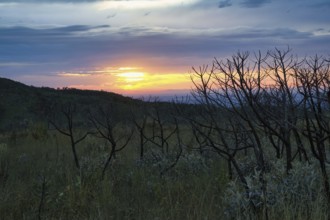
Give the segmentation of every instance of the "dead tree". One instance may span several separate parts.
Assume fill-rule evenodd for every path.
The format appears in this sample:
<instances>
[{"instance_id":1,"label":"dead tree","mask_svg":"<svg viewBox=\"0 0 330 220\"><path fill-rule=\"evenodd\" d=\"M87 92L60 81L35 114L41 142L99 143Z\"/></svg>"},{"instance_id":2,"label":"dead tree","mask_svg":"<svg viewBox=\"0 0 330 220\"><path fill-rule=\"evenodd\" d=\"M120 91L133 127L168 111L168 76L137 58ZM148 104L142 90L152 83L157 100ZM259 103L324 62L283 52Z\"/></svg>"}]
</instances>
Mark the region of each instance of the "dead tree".
<instances>
[{"instance_id":1,"label":"dead tree","mask_svg":"<svg viewBox=\"0 0 330 220\"><path fill-rule=\"evenodd\" d=\"M51 109L52 112L50 117L49 118L49 122L59 133L68 137L69 137L72 151L75 163L77 169L80 169L79 159L78 157L76 148L77 144L84 140L87 136L93 133L89 131L84 133L78 137L75 136L77 136L75 130L74 132L75 126L74 119L77 115L78 113L76 104L69 102L70 103L62 104L59 106L54 105ZM63 119L65 121L62 123Z\"/></svg>"},{"instance_id":2,"label":"dead tree","mask_svg":"<svg viewBox=\"0 0 330 220\"><path fill-rule=\"evenodd\" d=\"M302 105L302 101L296 88L295 70L304 62L300 61L291 54L291 50L289 48L285 50L274 49L276 50L268 53L270 58L268 61L267 59L265 68L269 69L268 75L272 85L271 93L269 93L270 98L272 98L279 108L280 111L268 111L266 115L279 128L275 134L282 143L285 149L287 173L292 167L292 162L297 154L299 158L308 161L308 157L297 124L300 116L299 113ZM294 152L294 147L295 145L296 152Z\"/></svg>"},{"instance_id":3,"label":"dead tree","mask_svg":"<svg viewBox=\"0 0 330 220\"><path fill-rule=\"evenodd\" d=\"M193 68L194 72L191 77L195 87L192 93L194 97L199 104L204 109L201 114L196 117L187 117L194 131L195 139L200 139L199 136L206 140L205 146L214 151L228 162L228 168L229 176L232 176L232 168L236 171L238 177L245 189L246 195L249 200L253 211L257 209L256 205L250 199L250 190L244 173L237 160L236 156L240 151L244 151L248 149L252 149L256 157L258 166L261 171L260 178L263 184L263 192L266 191L265 183L263 179L264 167L263 150L261 146L260 136L253 121L253 116L246 106L242 92L238 86L243 82L243 72L241 72L241 78L235 74L238 67L240 72L245 68L244 64L247 54L239 54L239 57L233 57L234 61L228 60L224 63L220 63L217 59L209 71L207 65L197 69ZM247 131L250 141L246 141L244 133L239 133L237 129L241 129L241 126L245 126L243 130ZM234 116L237 120L226 120ZM219 64L223 71L218 72ZM248 88L244 91L249 94Z\"/></svg>"},{"instance_id":4,"label":"dead tree","mask_svg":"<svg viewBox=\"0 0 330 220\"><path fill-rule=\"evenodd\" d=\"M152 122L152 126L151 128L152 132L151 136L149 135L144 136L146 140L153 144L161 149L162 153L169 153L169 141L172 136L177 132L177 127L174 122L169 121L174 118L171 114L171 109L168 109L168 106L165 106L166 110L161 108L162 103L160 103L157 99L150 103L150 108L147 116Z\"/></svg>"},{"instance_id":5,"label":"dead tree","mask_svg":"<svg viewBox=\"0 0 330 220\"><path fill-rule=\"evenodd\" d=\"M111 160L116 156L116 153L122 151L128 144L133 136L134 130L126 125L122 121L118 120L118 112L115 111L115 108L112 104L107 106L100 106L96 112L89 111L89 118L93 125L96 130L96 136L103 139L107 140L110 145L110 151L108 156L104 164L101 175L101 179L104 180L106 170L110 164Z\"/></svg>"},{"instance_id":6,"label":"dead tree","mask_svg":"<svg viewBox=\"0 0 330 220\"><path fill-rule=\"evenodd\" d=\"M131 117L136 129L138 133L139 139L139 154L140 160L143 160L145 152L145 146L148 142L147 134L147 124L149 116L148 111L148 102L152 101L151 100L151 98L150 98L147 100L142 99L143 103L141 107L134 109L134 113L132 110L131 113Z\"/></svg>"},{"instance_id":7,"label":"dead tree","mask_svg":"<svg viewBox=\"0 0 330 220\"><path fill-rule=\"evenodd\" d=\"M182 155L183 151L183 145L182 141L179 127L179 123L177 119L177 118L174 119L175 123L175 131L177 140L177 144L176 144L179 149L175 157L175 159L169 166L165 168L160 172L160 176L162 176L170 170L174 168L177 164Z\"/></svg>"},{"instance_id":8,"label":"dead tree","mask_svg":"<svg viewBox=\"0 0 330 220\"><path fill-rule=\"evenodd\" d=\"M147 116L148 115L144 114L140 117L142 118L136 118L136 116L133 116L133 121L136 128L138 132L139 138L139 154L140 160L143 160L145 151L145 146L148 141L145 137L146 137L145 130L146 130L147 120Z\"/></svg>"},{"instance_id":9,"label":"dead tree","mask_svg":"<svg viewBox=\"0 0 330 220\"><path fill-rule=\"evenodd\" d=\"M330 205L330 187L329 178L326 167L327 159L326 146L329 146L330 140L330 128L329 105L327 97L328 89L330 85L330 63L321 57L316 56L305 61L306 65L304 67L296 69L296 75L298 83L298 87L297 88L303 98L304 125L303 134L308 139L312 154L319 162L323 180L324 190L328 200L328 204Z\"/></svg>"}]
</instances>

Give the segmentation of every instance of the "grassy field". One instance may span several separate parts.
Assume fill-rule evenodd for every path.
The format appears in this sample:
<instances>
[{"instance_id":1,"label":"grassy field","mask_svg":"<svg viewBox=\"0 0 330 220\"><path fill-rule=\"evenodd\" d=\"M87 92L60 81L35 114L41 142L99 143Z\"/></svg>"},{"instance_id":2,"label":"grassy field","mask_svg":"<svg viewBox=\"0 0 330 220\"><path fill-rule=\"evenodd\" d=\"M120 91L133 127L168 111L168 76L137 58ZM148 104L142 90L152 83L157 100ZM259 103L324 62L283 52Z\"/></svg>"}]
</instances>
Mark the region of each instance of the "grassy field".
<instances>
[{"instance_id":1,"label":"grassy field","mask_svg":"<svg viewBox=\"0 0 330 220\"><path fill-rule=\"evenodd\" d=\"M226 164L221 158L202 156L197 152L186 149L176 166L165 174L160 176L161 170L173 161L170 154L164 155L149 146L144 159L140 161L137 146L138 142L135 137L126 149L118 154L107 171L104 181L100 178L103 165L109 152L108 146L104 140L91 136L77 146L81 167L80 171L75 167L68 140L55 131L48 131L40 125L39 129L31 129L23 132L3 134L0 139L0 219L236 219L257 218L264 219L265 213L254 214L248 209L242 188L237 180L230 181L227 175ZM267 176L269 191L267 202L267 214L270 219L328 219L328 212L321 189L319 175L313 165L304 165L297 163L290 176L286 176L284 168L280 163L273 162L273 172ZM257 191L258 183L252 170L249 179L249 184ZM242 164L249 164L249 158L242 157Z\"/></svg>"},{"instance_id":2,"label":"grassy field","mask_svg":"<svg viewBox=\"0 0 330 220\"><path fill-rule=\"evenodd\" d=\"M187 160L193 160L191 164L185 163L178 165L178 170L160 178L160 161L145 160L139 162L137 153L134 149L133 145L124 152L117 156L107 173L106 178L101 182L100 177L102 167L107 155L107 146L101 141L92 137L79 147L79 151L82 167L80 171L75 168L68 142L56 134L51 134L37 140L29 134L18 134L14 141L13 137L1 137L1 170L2 176L7 175L7 180L1 182L0 219L34 219L38 217L45 219L176 219L180 218L189 219L203 219L207 217L212 219L221 215L223 186L228 180L217 164L209 164L203 168L193 157Z\"/></svg>"}]
</instances>

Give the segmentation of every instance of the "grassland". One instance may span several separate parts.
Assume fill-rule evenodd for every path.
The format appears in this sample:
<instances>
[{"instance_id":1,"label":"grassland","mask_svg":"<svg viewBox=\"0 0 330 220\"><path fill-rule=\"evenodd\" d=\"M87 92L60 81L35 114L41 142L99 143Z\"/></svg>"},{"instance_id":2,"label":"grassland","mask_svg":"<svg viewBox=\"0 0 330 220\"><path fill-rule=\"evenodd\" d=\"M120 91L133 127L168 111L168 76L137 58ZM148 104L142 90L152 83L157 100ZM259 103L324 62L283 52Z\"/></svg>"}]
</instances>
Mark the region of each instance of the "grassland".
<instances>
[{"instance_id":1,"label":"grassland","mask_svg":"<svg viewBox=\"0 0 330 220\"><path fill-rule=\"evenodd\" d=\"M17 134L13 136L1 135L1 162L0 219L155 219L215 219L246 218L245 201L240 184L236 181L229 181L225 163L219 158L206 158L194 152L186 152L175 167L164 175L159 175L162 169L172 159L161 156L156 160L151 154L147 154L143 161L138 159L137 143L132 142L128 148L119 154L107 171L106 179L100 180L101 171L109 150L105 143L96 138L90 137L78 147L82 166L80 171L75 167L68 140L53 131L37 135L29 132ZM292 176L288 177L284 175L284 168L278 167L268 178L274 182L269 184L273 195L273 201L269 201L269 207L268 214L270 219L328 219L328 214L315 167L311 166L301 166L297 165ZM250 180L256 190L258 185L252 172Z\"/></svg>"},{"instance_id":2,"label":"grassland","mask_svg":"<svg viewBox=\"0 0 330 220\"><path fill-rule=\"evenodd\" d=\"M268 190L267 196L260 194L260 183L258 179L258 171L251 154L240 154L237 158L251 189L248 201L243 187L236 174L230 179L228 173L227 161L211 151L202 154L193 148L198 145L191 132L185 124L179 124L181 138L179 143L175 135L168 139L169 151L163 151L151 141L145 143L145 156L141 159L139 149L140 142L138 132L135 132L127 147L117 153L106 171L104 180L101 178L102 170L111 150L109 142L92 134L77 145L77 152L80 162L80 170L75 166L69 138L61 134L49 125L43 114L43 103L56 100L74 100L83 105L89 106L110 101L120 107L120 117L124 118L133 109L140 113L140 101L108 93L71 90L60 90L31 88L7 80L1 94L3 98L0 143L0 219L208 219L329 219L329 212L326 199L322 190L322 180L316 161L311 159L309 163L295 161L292 169L288 175L285 170L284 162L275 158L271 149L265 153L270 171L265 174ZM116 130L119 136L126 135L123 124L118 124ZM83 123L75 132L78 136L89 128ZM255 211L250 209L251 200L257 208L262 203L265 208ZM170 124L165 124L164 133L169 134L174 126ZM146 127L146 133L152 133L152 126L149 122ZM166 110L170 105L162 102L161 107ZM182 153L177 161L178 150L182 148ZM80 121L84 119L82 115L78 115L76 120ZM265 141L265 150L272 147ZM20 124L22 120L27 120L28 124Z\"/></svg>"}]
</instances>

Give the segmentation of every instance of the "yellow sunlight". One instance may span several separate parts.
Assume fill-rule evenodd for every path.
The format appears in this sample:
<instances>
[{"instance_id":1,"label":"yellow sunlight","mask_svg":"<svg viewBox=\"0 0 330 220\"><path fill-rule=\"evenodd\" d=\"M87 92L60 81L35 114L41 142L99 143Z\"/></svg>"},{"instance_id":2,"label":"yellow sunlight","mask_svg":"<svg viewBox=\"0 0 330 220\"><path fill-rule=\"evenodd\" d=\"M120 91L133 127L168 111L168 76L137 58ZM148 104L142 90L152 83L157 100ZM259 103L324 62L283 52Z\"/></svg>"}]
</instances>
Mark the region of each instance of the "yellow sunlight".
<instances>
[{"instance_id":1,"label":"yellow sunlight","mask_svg":"<svg viewBox=\"0 0 330 220\"><path fill-rule=\"evenodd\" d=\"M72 72L66 72L58 73L57 76L66 77L70 82L70 87L82 89L99 89L126 94L135 94L147 92L160 92L173 89L188 90L191 88L191 81L188 73L150 73L154 70L145 70L141 67L123 67L107 67L102 69Z\"/></svg>"},{"instance_id":2,"label":"yellow sunlight","mask_svg":"<svg viewBox=\"0 0 330 220\"><path fill-rule=\"evenodd\" d=\"M115 84L119 89L133 91L133 90L137 91L150 90L166 90L176 88L189 89L190 83L190 79L188 74L181 73L159 74L152 74L145 72L124 72L116 75L117 79Z\"/></svg>"},{"instance_id":3,"label":"yellow sunlight","mask_svg":"<svg viewBox=\"0 0 330 220\"><path fill-rule=\"evenodd\" d=\"M119 80L122 81L126 82L127 83L141 81L144 79L145 73L141 72L125 72L117 74L117 77L119 77Z\"/></svg>"}]
</instances>

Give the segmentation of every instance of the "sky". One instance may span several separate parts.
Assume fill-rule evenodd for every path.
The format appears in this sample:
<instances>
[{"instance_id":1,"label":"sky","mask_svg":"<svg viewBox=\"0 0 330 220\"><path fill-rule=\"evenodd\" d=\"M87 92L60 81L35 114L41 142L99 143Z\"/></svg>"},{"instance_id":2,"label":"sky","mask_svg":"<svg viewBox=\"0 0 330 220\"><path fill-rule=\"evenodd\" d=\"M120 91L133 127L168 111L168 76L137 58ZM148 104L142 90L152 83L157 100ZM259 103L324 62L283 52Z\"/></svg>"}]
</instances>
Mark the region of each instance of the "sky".
<instances>
[{"instance_id":1,"label":"sky","mask_svg":"<svg viewBox=\"0 0 330 220\"><path fill-rule=\"evenodd\" d=\"M293 52L302 57L316 54L330 56L330 0L188 0L0 0L0 77L6 77L29 85L59 88L69 87L110 91L126 95L178 95L187 93L192 87L189 75L193 67L210 64L214 58L222 59L230 56L239 51L265 51L277 48L292 48Z\"/></svg>"}]
</instances>

